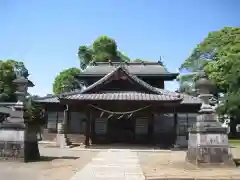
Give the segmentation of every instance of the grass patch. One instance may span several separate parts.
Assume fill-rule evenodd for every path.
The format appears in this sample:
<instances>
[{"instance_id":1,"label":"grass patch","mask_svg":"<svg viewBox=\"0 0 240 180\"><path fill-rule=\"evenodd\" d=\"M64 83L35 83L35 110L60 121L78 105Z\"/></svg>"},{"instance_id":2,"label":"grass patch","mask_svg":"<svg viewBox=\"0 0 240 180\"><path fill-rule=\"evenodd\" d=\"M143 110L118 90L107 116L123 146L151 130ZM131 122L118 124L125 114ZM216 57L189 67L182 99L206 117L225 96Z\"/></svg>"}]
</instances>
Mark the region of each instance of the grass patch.
<instances>
[{"instance_id":1,"label":"grass patch","mask_svg":"<svg viewBox=\"0 0 240 180\"><path fill-rule=\"evenodd\" d=\"M229 139L229 144L232 146L240 146L240 139Z\"/></svg>"}]
</instances>

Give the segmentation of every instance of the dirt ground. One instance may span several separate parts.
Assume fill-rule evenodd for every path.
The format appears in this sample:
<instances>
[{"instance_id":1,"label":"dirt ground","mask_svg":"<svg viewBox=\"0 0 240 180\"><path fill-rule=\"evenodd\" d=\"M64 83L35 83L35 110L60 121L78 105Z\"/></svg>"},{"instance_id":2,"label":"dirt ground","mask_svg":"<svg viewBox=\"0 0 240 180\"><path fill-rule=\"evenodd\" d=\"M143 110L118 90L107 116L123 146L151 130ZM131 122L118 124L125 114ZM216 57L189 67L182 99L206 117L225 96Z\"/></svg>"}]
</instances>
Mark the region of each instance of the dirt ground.
<instances>
[{"instance_id":1,"label":"dirt ground","mask_svg":"<svg viewBox=\"0 0 240 180\"><path fill-rule=\"evenodd\" d=\"M140 162L143 172L147 179L155 179L155 180L164 178L168 179L173 178L180 179L178 178L190 179L188 178L197 179L240 179L240 167L234 168L216 168L212 169L210 168L198 169L195 167L185 163L185 159L186 153L185 151L164 151L160 152L145 153L145 152L140 153ZM234 158L236 159L240 159L240 148L236 148L231 150Z\"/></svg>"},{"instance_id":2,"label":"dirt ground","mask_svg":"<svg viewBox=\"0 0 240 180\"><path fill-rule=\"evenodd\" d=\"M42 156L42 161L38 162L25 163L11 162L0 162L0 179L3 180L17 180L15 179L22 180L69 180L75 173L77 171L81 169L88 163L92 160L92 158L99 152L93 151L72 151L71 149L67 149L51 148L40 145L39 149Z\"/></svg>"}]
</instances>

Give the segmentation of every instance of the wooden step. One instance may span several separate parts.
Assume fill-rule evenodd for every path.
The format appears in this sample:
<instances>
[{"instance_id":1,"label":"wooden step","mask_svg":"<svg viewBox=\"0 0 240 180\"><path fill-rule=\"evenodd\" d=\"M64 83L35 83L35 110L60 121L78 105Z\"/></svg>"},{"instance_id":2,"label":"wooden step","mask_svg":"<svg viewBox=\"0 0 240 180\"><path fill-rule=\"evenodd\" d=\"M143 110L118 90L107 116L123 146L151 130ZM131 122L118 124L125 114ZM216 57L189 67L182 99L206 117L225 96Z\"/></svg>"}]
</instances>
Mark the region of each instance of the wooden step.
<instances>
[{"instance_id":1,"label":"wooden step","mask_svg":"<svg viewBox=\"0 0 240 180\"><path fill-rule=\"evenodd\" d=\"M74 144L80 144L84 143L85 139L85 136L82 134L67 134L67 136L71 143L72 142Z\"/></svg>"}]
</instances>

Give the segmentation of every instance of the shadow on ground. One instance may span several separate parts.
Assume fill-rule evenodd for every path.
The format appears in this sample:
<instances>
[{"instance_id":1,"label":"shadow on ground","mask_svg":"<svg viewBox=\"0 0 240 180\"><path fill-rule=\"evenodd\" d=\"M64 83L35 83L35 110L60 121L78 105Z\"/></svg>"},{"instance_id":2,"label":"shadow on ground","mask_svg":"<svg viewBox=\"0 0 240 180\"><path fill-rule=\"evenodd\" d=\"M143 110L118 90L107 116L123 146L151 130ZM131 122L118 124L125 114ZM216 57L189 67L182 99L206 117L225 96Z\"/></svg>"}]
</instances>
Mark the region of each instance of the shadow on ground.
<instances>
[{"instance_id":1,"label":"shadow on ground","mask_svg":"<svg viewBox=\"0 0 240 180\"><path fill-rule=\"evenodd\" d=\"M60 146L53 144L49 144L44 146L47 148L60 148ZM71 148L79 147L82 145L78 144L72 144L67 147Z\"/></svg>"},{"instance_id":2,"label":"shadow on ground","mask_svg":"<svg viewBox=\"0 0 240 180\"><path fill-rule=\"evenodd\" d=\"M240 158L235 158L237 159L233 159L235 164L236 164L237 167L240 166Z\"/></svg>"},{"instance_id":3,"label":"shadow on ground","mask_svg":"<svg viewBox=\"0 0 240 180\"><path fill-rule=\"evenodd\" d=\"M113 143L115 144L108 144L94 145L96 144L91 145L88 147L86 148L91 149L104 149L102 150L109 149L121 149L125 150L123 149L140 150L171 150L172 148L172 146L156 145L149 145L133 144L117 143Z\"/></svg>"},{"instance_id":4,"label":"shadow on ground","mask_svg":"<svg viewBox=\"0 0 240 180\"><path fill-rule=\"evenodd\" d=\"M65 156L59 157L45 156L41 156L40 159L40 161L52 161L57 159L68 160L75 160L79 158L80 157L75 157Z\"/></svg>"}]
</instances>

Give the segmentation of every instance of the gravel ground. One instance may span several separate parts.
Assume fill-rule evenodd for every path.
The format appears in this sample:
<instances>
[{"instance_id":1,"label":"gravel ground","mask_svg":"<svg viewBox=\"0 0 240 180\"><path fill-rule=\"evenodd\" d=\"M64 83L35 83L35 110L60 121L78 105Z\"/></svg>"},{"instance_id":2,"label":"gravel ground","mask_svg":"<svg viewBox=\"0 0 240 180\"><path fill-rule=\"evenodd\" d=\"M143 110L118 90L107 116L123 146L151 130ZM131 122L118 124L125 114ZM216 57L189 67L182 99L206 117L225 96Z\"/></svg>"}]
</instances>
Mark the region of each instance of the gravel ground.
<instances>
[{"instance_id":1,"label":"gravel ground","mask_svg":"<svg viewBox=\"0 0 240 180\"><path fill-rule=\"evenodd\" d=\"M67 149L68 148L63 149L51 147L41 144L39 146L40 152L42 156L42 161L38 162L27 163L13 162L0 162L0 180L69 180L76 172L84 167L88 163L92 160L92 158L98 154L98 151L85 150ZM240 174L240 167L232 169L214 168L216 169L203 169L189 168L185 163L185 158L186 152L182 151L171 151L167 151L153 152L138 152L140 163L145 176L149 179L169 179L174 178L179 180L180 178L187 179L229 179L234 178L239 180ZM232 152L235 159L240 159L240 148L233 148Z\"/></svg>"},{"instance_id":2,"label":"gravel ground","mask_svg":"<svg viewBox=\"0 0 240 180\"><path fill-rule=\"evenodd\" d=\"M185 163L185 159L186 153L185 151L163 151L161 152L139 152L139 157L141 166L144 173L147 179L157 180L158 179L181 179L179 178L186 179L223 179L240 179L240 167L229 169L223 168L219 168L209 169L211 168L203 169L198 169ZM235 159L240 159L240 148L236 148L231 150Z\"/></svg>"},{"instance_id":3,"label":"gravel ground","mask_svg":"<svg viewBox=\"0 0 240 180\"><path fill-rule=\"evenodd\" d=\"M93 151L75 151L70 149L50 148L43 145L39 145L40 152L42 157L42 161L38 162L25 163L15 162L0 162L0 179L3 180L17 180L15 179L22 180L69 180L75 173L77 171L84 167L88 163L92 160L92 158L99 152Z\"/></svg>"}]
</instances>

